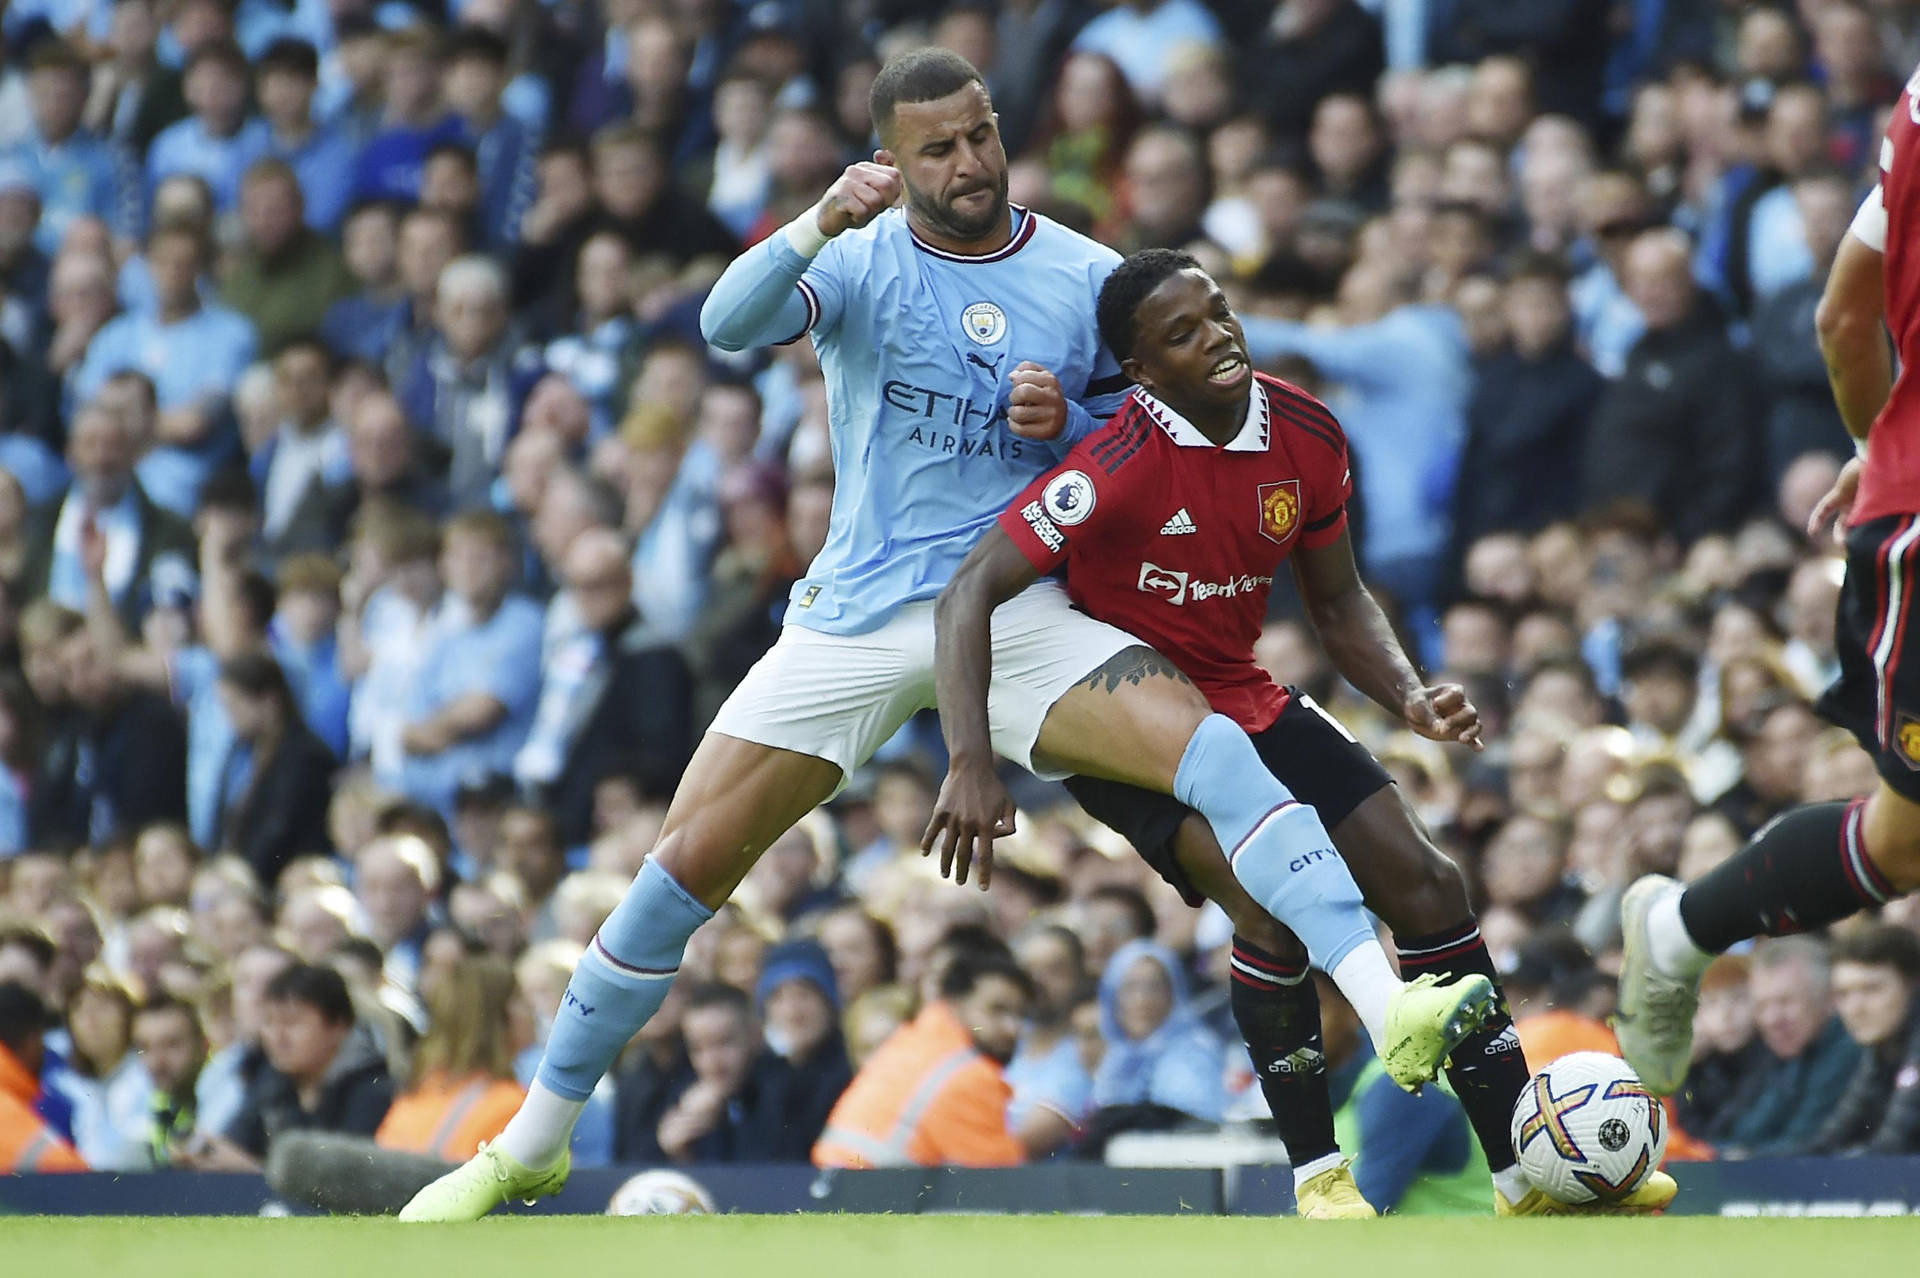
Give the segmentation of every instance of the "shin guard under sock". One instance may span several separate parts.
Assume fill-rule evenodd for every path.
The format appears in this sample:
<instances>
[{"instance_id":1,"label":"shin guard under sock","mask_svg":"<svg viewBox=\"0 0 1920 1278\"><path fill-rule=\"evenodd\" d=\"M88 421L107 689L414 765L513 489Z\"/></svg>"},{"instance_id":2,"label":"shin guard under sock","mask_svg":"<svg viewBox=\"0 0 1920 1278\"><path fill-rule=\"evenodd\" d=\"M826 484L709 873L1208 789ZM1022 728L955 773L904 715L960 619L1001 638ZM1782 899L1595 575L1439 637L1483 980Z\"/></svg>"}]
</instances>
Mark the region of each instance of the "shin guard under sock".
<instances>
[{"instance_id":1,"label":"shin guard under sock","mask_svg":"<svg viewBox=\"0 0 1920 1278\"><path fill-rule=\"evenodd\" d=\"M1304 963L1292 963L1273 957L1236 935L1231 954L1230 1006L1236 1023L1248 1047L1257 1078L1291 1162L1296 1167L1337 1151L1332 1106L1326 1077L1319 1000Z\"/></svg>"},{"instance_id":2,"label":"shin guard under sock","mask_svg":"<svg viewBox=\"0 0 1920 1278\"><path fill-rule=\"evenodd\" d=\"M1495 1012L1453 1051L1446 1068L1447 1077L1481 1144L1491 1170L1497 1172L1515 1163L1510 1134L1511 1113L1531 1077L1494 963L1475 922L1471 919L1455 927L1425 936L1410 937L1398 945L1401 973L1406 980L1430 973L1445 980L1471 974L1484 975L1494 983L1497 997Z\"/></svg>"},{"instance_id":3,"label":"shin guard under sock","mask_svg":"<svg viewBox=\"0 0 1920 1278\"><path fill-rule=\"evenodd\" d=\"M1898 895L1867 856L1861 829L1865 800L1804 806L1791 810L1764 827L1744 849L1687 888L1679 903L1681 921L1695 944L1706 953L1719 953L1741 940L1761 935L1779 935L1818 929Z\"/></svg>"}]
</instances>

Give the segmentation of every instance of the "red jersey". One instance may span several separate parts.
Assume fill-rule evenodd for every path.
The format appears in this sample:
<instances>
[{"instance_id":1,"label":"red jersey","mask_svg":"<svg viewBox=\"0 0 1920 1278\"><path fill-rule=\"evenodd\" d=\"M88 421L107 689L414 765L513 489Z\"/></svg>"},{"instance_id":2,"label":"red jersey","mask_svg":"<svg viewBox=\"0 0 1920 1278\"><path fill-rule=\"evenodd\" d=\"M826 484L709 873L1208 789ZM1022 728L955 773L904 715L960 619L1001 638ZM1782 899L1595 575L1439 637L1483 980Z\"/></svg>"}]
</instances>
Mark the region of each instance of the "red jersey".
<instances>
[{"instance_id":1,"label":"red jersey","mask_svg":"<svg viewBox=\"0 0 1920 1278\"><path fill-rule=\"evenodd\" d=\"M1253 659L1274 575L1296 546L1319 548L1336 541L1345 528L1351 480L1345 435L1326 405L1289 383L1256 374L1245 423L1236 438L1219 447L1159 399L1137 388L1108 426L1079 443L1062 464L1030 485L1000 517L1000 525L1041 574L1066 564L1070 596L1082 610L1135 636L1174 662L1203 691L1215 708L1252 733L1268 728L1286 705L1286 695Z\"/></svg>"},{"instance_id":2,"label":"red jersey","mask_svg":"<svg viewBox=\"0 0 1920 1278\"><path fill-rule=\"evenodd\" d=\"M1872 425L1869 456L1849 522L1858 525L1886 515L1920 514L1920 374L1920 235L1908 235L1906 215L1920 209L1920 74L1916 72L1898 99L1881 146L1879 196L1885 208L1884 277L1885 318L1896 347L1900 367L1891 394Z\"/></svg>"}]
</instances>

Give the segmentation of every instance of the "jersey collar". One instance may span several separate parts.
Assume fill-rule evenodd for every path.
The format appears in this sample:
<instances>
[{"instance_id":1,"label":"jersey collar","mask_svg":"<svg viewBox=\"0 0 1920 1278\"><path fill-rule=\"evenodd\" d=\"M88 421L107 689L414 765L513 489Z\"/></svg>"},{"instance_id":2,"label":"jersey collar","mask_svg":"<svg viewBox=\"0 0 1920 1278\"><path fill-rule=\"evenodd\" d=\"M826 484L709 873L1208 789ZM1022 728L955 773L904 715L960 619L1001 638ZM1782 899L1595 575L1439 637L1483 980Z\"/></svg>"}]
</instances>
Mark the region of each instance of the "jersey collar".
<instances>
[{"instance_id":1,"label":"jersey collar","mask_svg":"<svg viewBox=\"0 0 1920 1278\"><path fill-rule=\"evenodd\" d=\"M1146 413L1176 445L1184 447L1212 448L1217 446L1188 420L1143 388L1136 387L1132 394ZM1226 451L1249 452L1264 452L1268 450L1270 430L1268 399L1264 389L1256 380L1249 398L1249 407L1246 419L1237 435L1223 446Z\"/></svg>"},{"instance_id":2,"label":"jersey collar","mask_svg":"<svg viewBox=\"0 0 1920 1278\"><path fill-rule=\"evenodd\" d=\"M916 248L941 260L964 264L986 264L1004 260L1015 254L1032 239L1037 228L1038 218L1023 206L1009 204L1014 223L1012 239L1000 249L985 254L960 254L936 247L923 239L912 228L911 221L907 222L909 233Z\"/></svg>"}]
</instances>

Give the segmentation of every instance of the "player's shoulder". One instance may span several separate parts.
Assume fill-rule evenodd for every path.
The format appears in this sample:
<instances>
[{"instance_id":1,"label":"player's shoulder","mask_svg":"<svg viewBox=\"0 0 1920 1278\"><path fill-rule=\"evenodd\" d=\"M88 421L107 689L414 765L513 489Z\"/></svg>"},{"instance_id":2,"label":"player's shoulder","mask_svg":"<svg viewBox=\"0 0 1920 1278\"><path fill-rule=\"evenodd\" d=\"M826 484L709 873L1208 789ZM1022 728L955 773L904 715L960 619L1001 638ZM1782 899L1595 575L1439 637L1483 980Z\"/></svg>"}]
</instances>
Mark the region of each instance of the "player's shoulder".
<instances>
[{"instance_id":1,"label":"player's shoulder","mask_svg":"<svg viewBox=\"0 0 1920 1278\"><path fill-rule=\"evenodd\" d=\"M1147 452L1156 427L1137 395L1128 395L1108 423L1081 440L1070 453L1066 464L1092 472L1103 487L1128 479L1140 471L1139 461Z\"/></svg>"},{"instance_id":2,"label":"player's shoulder","mask_svg":"<svg viewBox=\"0 0 1920 1278\"><path fill-rule=\"evenodd\" d=\"M1345 433L1332 410L1320 399L1302 387L1265 373L1256 373L1256 383L1266 395L1270 411L1278 430L1316 440L1337 452L1345 451Z\"/></svg>"}]
</instances>

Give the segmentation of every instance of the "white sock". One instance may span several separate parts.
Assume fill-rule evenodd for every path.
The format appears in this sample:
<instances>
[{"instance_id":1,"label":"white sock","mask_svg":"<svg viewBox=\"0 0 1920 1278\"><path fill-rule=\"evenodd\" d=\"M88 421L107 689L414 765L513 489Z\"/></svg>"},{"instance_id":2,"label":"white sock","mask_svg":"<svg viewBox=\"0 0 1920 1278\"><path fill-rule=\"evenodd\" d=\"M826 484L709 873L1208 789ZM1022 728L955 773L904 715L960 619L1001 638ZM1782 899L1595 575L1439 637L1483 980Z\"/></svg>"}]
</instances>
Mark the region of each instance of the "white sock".
<instances>
[{"instance_id":1,"label":"white sock","mask_svg":"<svg viewBox=\"0 0 1920 1278\"><path fill-rule=\"evenodd\" d=\"M1295 1189L1297 1194L1309 1179L1340 1167L1346 1159L1338 1150L1292 1168Z\"/></svg>"},{"instance_id":2,"label":"white sock","mask_svg":"<svg viewBox=\"0 0 1920 1278\"><path fill-rule=\"evenodd\" d=\"M1395 973L1379 943L1370 940L1358 946L1336 965L1331 978L1361 1019L1377 1051L1386 1052L1388 1045L1387 1021L1389 1004L1404 984Z\"/></svg>"},{"instance_id":3,"label":"white sock","mask_svg":"<svg viewBox=\"0 0 1920 1278\"><path fill-rule=\"evenodd\" d=\"M1710 964L1714 956L1700 949L1687 931L1680 912L1680 902L1683 892L1668 892L1652 905L1647 918L1647 932L1650 957L1654 966L1667 976L1679 979L1695 979Z\"/></svg>"},{"instance_id":4,"label":"white sock","mask_svg":"<svg viewBox=\"0 0 1920 1278\"><path fill-rule=\"evenodd\" d=\"M503 1152L530 1169L541 1169L553 1165L567 1149L575 1124L586 1103L564 1098L535 1079L523 1103L494 1143Z\"/></svg>"},{"instance_id":5,"label":"white sock","mask_svg":"<svg viewBox=\"0 0 1920 1278\"><path fill-rule=\"evenodd\" d=\"M1492 1173L1492 1179L1496 1188L1510 1204L1518 1203L1533 1187L1516 1164Z\"/></svg>"}]
</instances>

